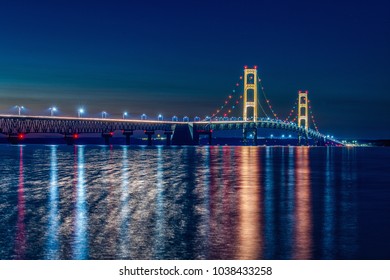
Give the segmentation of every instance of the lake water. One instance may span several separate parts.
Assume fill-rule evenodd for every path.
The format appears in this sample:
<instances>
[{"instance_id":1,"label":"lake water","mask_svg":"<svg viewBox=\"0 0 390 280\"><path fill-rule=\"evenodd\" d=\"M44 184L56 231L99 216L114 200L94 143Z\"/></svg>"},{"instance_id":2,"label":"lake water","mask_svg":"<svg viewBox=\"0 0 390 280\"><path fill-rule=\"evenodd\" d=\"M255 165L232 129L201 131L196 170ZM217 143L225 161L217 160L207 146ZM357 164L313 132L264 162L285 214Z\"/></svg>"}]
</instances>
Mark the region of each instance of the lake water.
<instances>
[{"instance_id":1,"label":"lake water","mask_svg":"<svg viewBox=\"0 0 390 280\"><path fill-rule=\"evenodd\" d=\"M20 146L0 145L0 259L390 259L390 148L265 147L230 147L226 146L176 147L108 146L44 146L32 145Z\"/></svg>"}]
</instances>

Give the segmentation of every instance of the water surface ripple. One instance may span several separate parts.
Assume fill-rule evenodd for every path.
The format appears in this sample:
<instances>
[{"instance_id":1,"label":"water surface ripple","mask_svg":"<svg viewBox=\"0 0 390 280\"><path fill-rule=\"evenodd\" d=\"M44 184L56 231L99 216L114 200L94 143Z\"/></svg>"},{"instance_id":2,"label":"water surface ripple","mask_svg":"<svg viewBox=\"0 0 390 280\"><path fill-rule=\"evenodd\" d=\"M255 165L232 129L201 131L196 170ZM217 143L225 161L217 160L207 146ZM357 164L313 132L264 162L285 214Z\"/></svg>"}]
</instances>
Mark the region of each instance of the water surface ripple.
<instances>
[{"instance_id":1,"label":"water surface ripple","mask_svg":"<svg viewBox=\"0 0 390 280\"><path fill-rule=\"evenodd\" d=\"M0 259L390 259L390 157L390 148L265 147L240 147L216 146L208 147L76 146L40 146L36 145L16 146L0 145Z\"/></svg>"}]
</instances>

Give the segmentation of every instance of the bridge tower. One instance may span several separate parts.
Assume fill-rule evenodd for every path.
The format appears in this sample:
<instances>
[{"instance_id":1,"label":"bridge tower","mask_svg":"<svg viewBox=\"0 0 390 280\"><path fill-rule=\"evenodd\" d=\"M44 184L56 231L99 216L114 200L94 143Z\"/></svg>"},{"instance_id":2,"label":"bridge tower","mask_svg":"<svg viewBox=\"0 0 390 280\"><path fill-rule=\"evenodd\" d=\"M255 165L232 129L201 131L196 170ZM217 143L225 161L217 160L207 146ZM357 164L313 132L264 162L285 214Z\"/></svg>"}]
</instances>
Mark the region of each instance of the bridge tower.
<instances>
[{"instance_id":1,"label":"bridge tower","mask_svg":"<svg viewBox=\"0 0 390 280\"><path fill-rule=\"evenodd\" d=\"M299 128L300 127L304 127L307 131L309 127L308 108L308 91L298 91L298 119L297 119Z\"/></svg>"},{"instance_id":2,"label":"bridge tower","mask_svg":"<svg viewBox=\"0 0 390 280\"><path fill-rule=\"evenodd\" d=\"M257 66L252 67L254 68L248 68L246 65L244 68L244 84L243 115L243 119L244 121L248 120L248 108L253 108L253 121L257 121L258 111L257 104L258 106L258 99L257 94L258 96L257 83Z\"/></svg>"}]
</instances>

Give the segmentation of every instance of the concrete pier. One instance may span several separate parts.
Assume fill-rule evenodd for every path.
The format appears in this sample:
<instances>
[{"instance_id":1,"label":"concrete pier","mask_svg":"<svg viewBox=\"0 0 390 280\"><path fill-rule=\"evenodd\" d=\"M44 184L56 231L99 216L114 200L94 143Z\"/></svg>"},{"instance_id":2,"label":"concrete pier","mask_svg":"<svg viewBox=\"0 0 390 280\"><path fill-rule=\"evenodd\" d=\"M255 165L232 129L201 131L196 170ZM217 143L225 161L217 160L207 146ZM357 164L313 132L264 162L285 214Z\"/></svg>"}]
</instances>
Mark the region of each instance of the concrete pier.
<instances>
[{"instance_id":1,"label":"concrete pier","mask_svg":"<svg viewBox=\"0 0 390 280\"><path fill-rule=\"evenodd\" d=\"M148 136L147 145L150 146L152 145L152 135L154 135L154 131L152 131L148 130L150 131L145 131L145 134Z\"/></svg>"},{"instance_id":2,"label":"concrete pier","mask_svg":"<svg viewBox=\"0 0 390 280\"><path fill-rule=\"evenodd\" d=\"M126 145L130 145L131 141L129 140L132 138L130 138L133 134L133 130L128 130L130 131L123 131L123 134L126 138Z\"/></svg>"},{"instance_id":3,"label":"concrete pier","mask_svg":"<svg viewBox=\"0 0 390 280\"><path fill-rule=\"evenodd\" d=\"M101 134L103 135L102 136L104 139L104 143L105 145L109 145L110 143L110 138L114 137L113 136L113 132L105 132Z\"/></svg>"}]
</instances>

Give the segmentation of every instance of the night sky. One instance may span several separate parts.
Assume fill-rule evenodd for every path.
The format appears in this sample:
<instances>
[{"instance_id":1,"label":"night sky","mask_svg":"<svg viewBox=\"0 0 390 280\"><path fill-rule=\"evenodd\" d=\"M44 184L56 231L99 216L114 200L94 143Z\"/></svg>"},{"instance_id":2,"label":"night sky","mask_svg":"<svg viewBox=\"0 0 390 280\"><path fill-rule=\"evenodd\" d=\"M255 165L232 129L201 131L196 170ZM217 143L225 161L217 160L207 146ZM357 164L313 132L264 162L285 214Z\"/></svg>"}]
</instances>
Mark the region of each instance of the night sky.
<instances>
[{"instance_id":1,"label":"night sky","mask_svg":"<svg viewBox=\"0 0 390 280\"><path fill-rule=\"evenodd\" d=\"M98 117L103 109L113 117L121 117L122 112L128 111L131 117L138 118L142 112L153 118L160 113L167 117L188 115L190 117L211 115L234 90L245 65L257 65L263 85L275 111L284 119L293 105L299 89L307 90L320 132L333 134L338 138L390 138L390 1L277 1L96 1L0 1L0 113L15 113L14 105L23 105L28 109L25 113L37 115L48 114L48 107L55 105L59 107L61 115L75 116L78 108L83 105L89 117ZM239 115L242 111L237 109L235 115Z\"/></svg>"}]
</instances>

